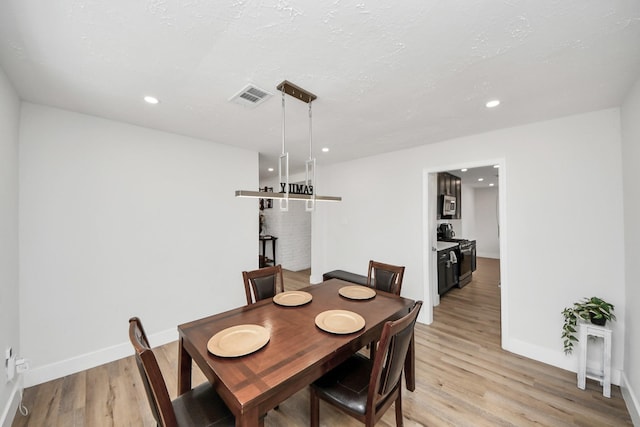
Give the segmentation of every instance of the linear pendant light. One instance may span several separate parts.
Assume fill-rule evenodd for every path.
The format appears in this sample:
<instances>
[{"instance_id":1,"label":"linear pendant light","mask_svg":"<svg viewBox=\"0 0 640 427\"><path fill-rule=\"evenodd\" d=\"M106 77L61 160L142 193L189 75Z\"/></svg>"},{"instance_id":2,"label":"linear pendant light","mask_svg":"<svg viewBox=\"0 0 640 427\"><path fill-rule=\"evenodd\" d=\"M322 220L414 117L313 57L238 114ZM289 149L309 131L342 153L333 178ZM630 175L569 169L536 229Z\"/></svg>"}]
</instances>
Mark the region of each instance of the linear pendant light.
<instances>
[{"instance_id":1,"label":"linear pendant light","mask_svg":"<svg viewBox=\"0 0 640 427\"><path fill-rule=\"evenodd\" d=\"M316 195L315 189L317 188L315 175L316 161L312 154L312 102L317 96L285 80L276 87L281 91L282 97L282 150L279 159L279 176L280 192L268 192L241 190L235 192L236 197L278 199L280 200L280 209L287 212L289 200L300 200L305 201L307 211L314 211L316 201L332 201L337 202L343 199L338 196L324 196ZM289 95L302 101L309 105L309 157L305 164L305 181L303 185L299 184L293 184L289 182L289 157L285 145L285 95Z\"/></svg>"}]
</instances>

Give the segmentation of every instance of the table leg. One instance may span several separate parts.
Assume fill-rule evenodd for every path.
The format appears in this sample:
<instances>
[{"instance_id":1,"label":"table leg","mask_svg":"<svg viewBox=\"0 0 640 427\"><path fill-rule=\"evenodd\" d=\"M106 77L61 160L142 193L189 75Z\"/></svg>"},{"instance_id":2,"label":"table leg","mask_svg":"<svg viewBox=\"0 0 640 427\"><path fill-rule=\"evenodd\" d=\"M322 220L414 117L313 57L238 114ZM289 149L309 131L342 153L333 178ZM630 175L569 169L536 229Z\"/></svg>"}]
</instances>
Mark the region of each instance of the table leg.
<instances>
[{"instance_id":1,"label":"table leg","mask_svg":"<svg viewBox=\"0 0 640 427\"><path fill-rule=\"evenodd\" d=\"M409 347L405 361L405 380L407 389L412 392L415 391L416 384L415 383L415 337L412 333L412 338L410 342Z\"/></svg>"},{"instance_id":2,"label":"table leg","mask_svg":"<svg viewBox=\"0 0 640 427\"><path fill-rule=\"evenodd\" d=\"M611 331L609 330L604 332L604 340L603 373L603 395L608 398L612 397L611 396L611 335Z\"/></svg>"},{"instance_id":3,"label":"table leg","mask_svg":"<svg viewBox=\"0 0 640 427\"><path fill-rule=\"evenodd\" d=\"M584 390L586 386L586 371L587 349L587 329L584 325L579 325L578 359L577 386L577 387Z\"/></svg>"},{"instance_id":4,"label":"table leg","mask_svg":"<svg viewBox=\"0 0 640 427\"><path fill-rule=\"evenodd\" d=\"M264 427L264 418L266 417L260 415L257 406L256 408L252 408L247 411L240 416L236 416L235 427Z\"/></svg>"},{"instance_id":5,"label":"table leg","mask_svg":"<svg viewBox=\"0 0 640 427\"><path fill-rule=\"evenodd\" d=\"M277 265L276 258L276 239L273 239L271 240L272 244L273 264L275 266Z\"/></svg>"},{"instance_id":6,"label":"table leg","mask_svg":"<svg viewBox=\"0 0 640 427\"><path fill-rule=\"evenodd\" d=\"M183 339L181 336L179 339L179 348L178 363L179 367L178 374L178 395L185 393L191 389L192 373L192 358L189 354L184 347L183 343Z\"/></svg>"}]
</instances>

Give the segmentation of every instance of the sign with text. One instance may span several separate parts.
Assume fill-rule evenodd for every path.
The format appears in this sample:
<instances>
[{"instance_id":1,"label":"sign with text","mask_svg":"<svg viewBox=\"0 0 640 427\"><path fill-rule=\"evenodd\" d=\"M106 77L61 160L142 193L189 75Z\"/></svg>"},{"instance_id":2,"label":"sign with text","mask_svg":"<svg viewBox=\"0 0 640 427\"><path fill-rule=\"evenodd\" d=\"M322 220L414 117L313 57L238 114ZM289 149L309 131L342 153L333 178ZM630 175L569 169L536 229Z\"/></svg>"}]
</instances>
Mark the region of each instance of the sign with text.
<instances>
[{"instance_id":1,"label":"sign with text","mask_svg":"<svg viewBox=\"0 0 640 427\"><path fill-rule=\"evenodd\" d=\"M313 185L298 184L294 183L289 183L288 192L290 194L296 194L313 195ZM286 193L286 183L280 183L281 190L280 193Z\"/></svg>"}]
</instances>

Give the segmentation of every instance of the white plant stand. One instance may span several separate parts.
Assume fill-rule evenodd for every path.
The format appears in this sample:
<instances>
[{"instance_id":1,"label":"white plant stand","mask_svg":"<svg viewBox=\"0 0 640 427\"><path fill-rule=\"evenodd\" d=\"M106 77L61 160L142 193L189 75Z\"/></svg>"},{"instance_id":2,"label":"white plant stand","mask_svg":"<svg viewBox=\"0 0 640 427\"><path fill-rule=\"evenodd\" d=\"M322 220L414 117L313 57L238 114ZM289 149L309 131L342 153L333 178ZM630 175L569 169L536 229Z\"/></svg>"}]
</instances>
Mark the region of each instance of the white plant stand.
<instances>
[{"instance_id":1,"label":"white plant stand","mask_svg":"<svg viewBox=\"0 0 640 427\"><path fill-rule=\"evenodd\" d=\"M611 366L612 330L605 326L600 326L585 322L580 322L578 326L579 330L578 344L579 348L579 363L577 376L578 388L585 390L586 384L586 378L598 380L603 387L603 395L610 399L611 391ZM587 369L587 360L588 336L600 337L604 339L603 352L603 368L602 372L589 372Z\"/></svg>"}]
</instances>

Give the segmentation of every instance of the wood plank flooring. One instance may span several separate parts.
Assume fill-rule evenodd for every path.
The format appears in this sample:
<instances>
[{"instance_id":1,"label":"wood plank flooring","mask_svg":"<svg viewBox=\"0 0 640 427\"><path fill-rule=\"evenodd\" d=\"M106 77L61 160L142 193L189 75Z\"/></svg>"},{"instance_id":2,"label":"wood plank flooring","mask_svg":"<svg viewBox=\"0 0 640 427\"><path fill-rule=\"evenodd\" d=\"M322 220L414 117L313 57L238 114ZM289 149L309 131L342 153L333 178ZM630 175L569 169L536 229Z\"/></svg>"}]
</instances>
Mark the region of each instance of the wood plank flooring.
<instances>
[{"instance_id":1,"label":"wood plank flooring","mask_svg":"<svg viewBox=\"0 0 640 427\"><path fill-rule=\"evenodd\" d=\"M417 381L415 393L403 391L403 410L407 426L632 426L619 387L612 386L612 398L604 398L599 383L588 379L585 391L576 388L576 374L503 351L500 347L500 294L498 286L498 260L478 258L478 269L473 275L473 281L462 289L454 289L442 297L441 305L435 308L433 325L416 325L416 349ZM155 426L133 357L128 357L117 361L24 390L24 402L31 413L26 417L17 413L12 427L67 426ZM266 427L308 426L308 391L304 389L282 403L277 411L270 411L265 420ZM155 349L170 392L174 397L177 387L177 341ZM358 426L362 424L321 403L321 426ZM286 288L291 291L308 285L309 271L285 273ZM377 426L395 426L394 409L390 409ZM206 380L198 369L194 367L194 385Z\"/></svg>"}]
</instances>

